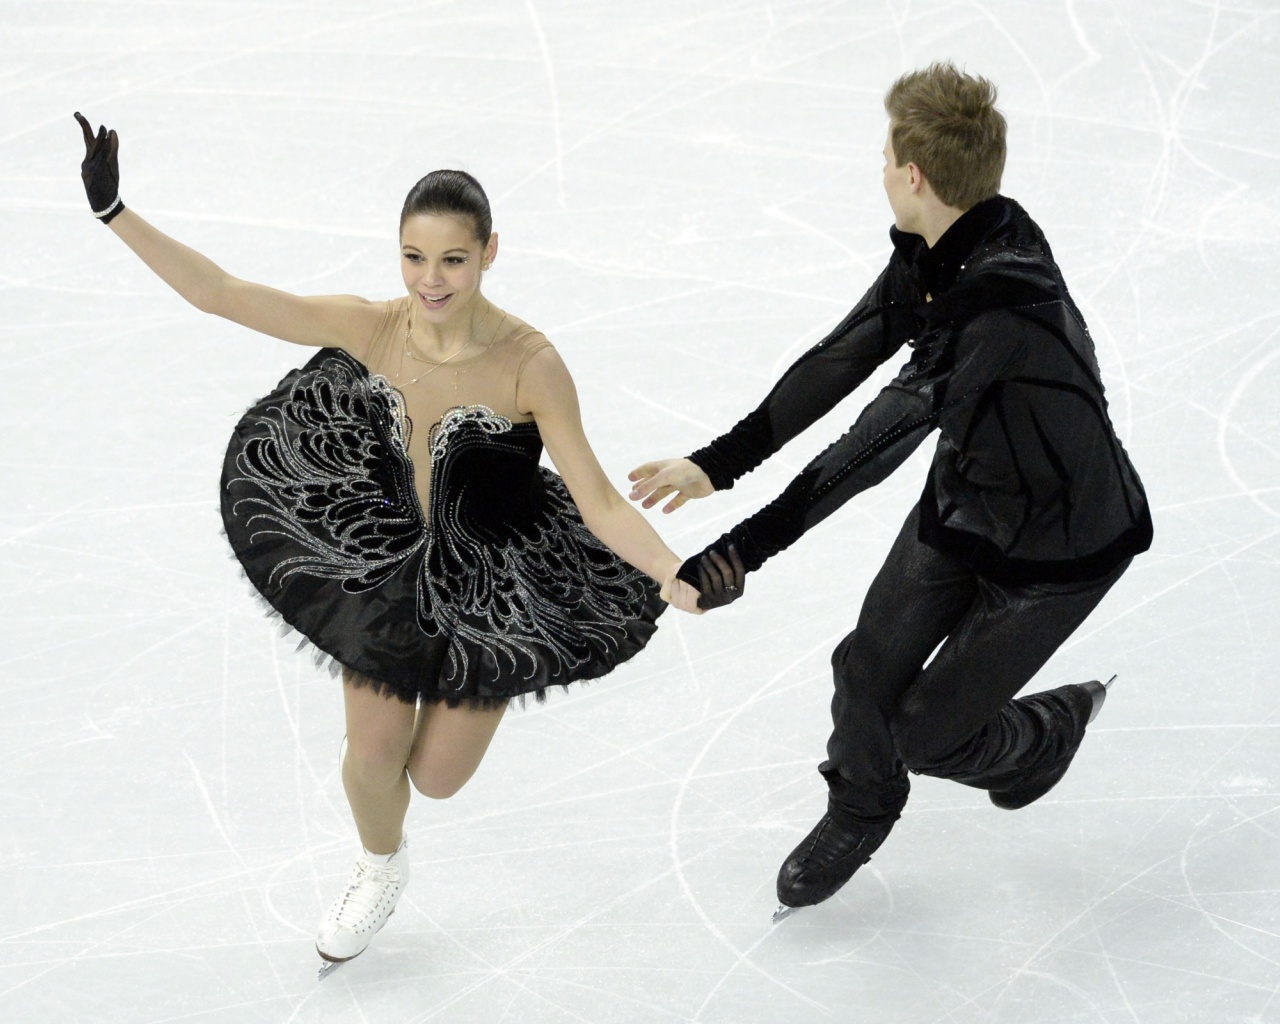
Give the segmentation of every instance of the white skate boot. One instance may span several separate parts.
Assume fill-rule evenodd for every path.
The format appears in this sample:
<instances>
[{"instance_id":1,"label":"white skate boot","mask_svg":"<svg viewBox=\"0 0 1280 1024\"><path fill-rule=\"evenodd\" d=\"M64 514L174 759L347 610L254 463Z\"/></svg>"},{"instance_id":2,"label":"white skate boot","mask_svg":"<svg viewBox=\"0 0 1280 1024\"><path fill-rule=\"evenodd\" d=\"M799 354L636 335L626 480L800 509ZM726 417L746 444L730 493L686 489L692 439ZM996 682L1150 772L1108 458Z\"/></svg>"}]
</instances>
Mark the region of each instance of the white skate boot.
<instances>
[{"instance_id":1,"label":"white skate boot","mask_svg":"<svg viewBox=\"0 0 1280 1024\"><path fill-rule=\"evenodd\" d=\"M319 978L323 978L338 965L362 953L392 913L409 879L409 859L406 837L385 864L375 863L362 852L343 892L326 913L319 926L316 944L317 951L325 963L320 967Z\"/></svg>"}]
</instances>

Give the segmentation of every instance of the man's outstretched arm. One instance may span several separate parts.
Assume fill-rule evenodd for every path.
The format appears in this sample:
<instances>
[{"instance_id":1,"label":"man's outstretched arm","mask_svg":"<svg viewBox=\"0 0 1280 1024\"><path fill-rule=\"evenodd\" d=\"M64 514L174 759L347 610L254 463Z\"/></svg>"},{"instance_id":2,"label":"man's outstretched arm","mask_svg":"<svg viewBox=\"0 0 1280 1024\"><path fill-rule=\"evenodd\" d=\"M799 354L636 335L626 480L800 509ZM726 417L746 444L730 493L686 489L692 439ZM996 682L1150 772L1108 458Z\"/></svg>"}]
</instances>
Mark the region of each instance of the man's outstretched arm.
<instances>
[{"instance_id":1,"label":"man's outstretched arm","mask_svg":"<svg viewBox=\"0 0 1280 1024\"><path fill-rule=\"evenodd\" d=\"M997 288L979 280L964 290L964 315L974 318L957 330L952 316L932 302L926 316L938 316L932 330L926 333L898 377L868 405L848 432L814 459L776 499L681 565L678 577L696 586L706 559L713 550L725 561L732 546L739 553L745 572L754 571L857 494L882 481L907 459L947 412L976 407L987 389L1016 362L1027 338L1002 307L1010 292L1002 277Z\"/></svg>"},{"instance_id":2,"label":"man's outstretched arm","mask_svg":"<svg viewBox=\"0 0 1280 1024\"><path fill-rule=\"evenodd\" d=\"M906 258L896 249L884 271L851 312L825 337L792 364L759 406L729 431L687 458L646 462L628 474L634 486L629 496L648 508L670 497L662 511L670 513L689 500L732 487L734 482L826 414L908 341L916 321L911 311L920 299L909 277Z\"/></svg>"},{"instance_id":3,"label":"man's outstretched arm","mask_svg":"<svg viewBox=\"0 0 1280 1024\"><path fill-rule=\"evenodd\" d=\"M896 249L885 270L849 314L826 336L793 363L757 407L730 430L688 457L704 471L715 490L724 490L822 417L866 380L875 369L895 355L910 338L917 324L913 311L922 299L910 278L906 259Z\"/></svg>"},{"instance_id":4,"label":"man's outstretched arm","mask_svg":"<svg viewBox=\"0 0 1280 1024\"><path fill-rule=\"evenodd\" d=\"M910 456L936 424L940 410L935 407L932 389L903 388L896 380L868 405L850 430L814 459L777 498L683 563L677 577L696 586L704 561L714 553L726 561L731 547L736 551L746 572L757 570L769 558L783 550L857 494L883 480Z\"/></svg>"}]
</instances>

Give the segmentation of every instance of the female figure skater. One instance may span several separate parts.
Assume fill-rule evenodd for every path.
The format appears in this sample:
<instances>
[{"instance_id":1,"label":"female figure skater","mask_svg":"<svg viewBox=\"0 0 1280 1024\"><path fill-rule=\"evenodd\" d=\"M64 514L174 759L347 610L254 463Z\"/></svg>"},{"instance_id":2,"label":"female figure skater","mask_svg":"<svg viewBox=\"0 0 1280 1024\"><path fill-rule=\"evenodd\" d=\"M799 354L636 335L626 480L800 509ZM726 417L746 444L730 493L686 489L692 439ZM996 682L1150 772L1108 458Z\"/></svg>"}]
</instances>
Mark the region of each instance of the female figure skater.
<instances>
[{"instance_id":1,"label":"female figure skater","mask_svg":"<svg viewBox=\"0 0 1280 1024\"><path fill-rule=\"evenodd\" d=\"M345 889L321 921L316 944L326 970L361 953L392 912L410 876L403 822L412 787L437 800L454 795L475 772L511 699L605 674L644 647L667 600L695 612L699 592L674 577L682 562L608 482L583 433L573 381L558 353L538 331L486 300L480 286L499 249L486 196L476 180L461 171L434 171L417 183L406 198L400 221L400 260L407 296L377 303L352 296L301 297L233 278L197 252L166 236L121 203L118 186L118 136L76 114L87 145L82 174L91 209L161 278L194 306L285 341L322 349L247 412L233 433L222 475L222 510L227 535L250 580L278 615L342 670L347 736L341 774L363 849ZM543 444L563 477L537 465Z\"/></svg>"}]
</instances>

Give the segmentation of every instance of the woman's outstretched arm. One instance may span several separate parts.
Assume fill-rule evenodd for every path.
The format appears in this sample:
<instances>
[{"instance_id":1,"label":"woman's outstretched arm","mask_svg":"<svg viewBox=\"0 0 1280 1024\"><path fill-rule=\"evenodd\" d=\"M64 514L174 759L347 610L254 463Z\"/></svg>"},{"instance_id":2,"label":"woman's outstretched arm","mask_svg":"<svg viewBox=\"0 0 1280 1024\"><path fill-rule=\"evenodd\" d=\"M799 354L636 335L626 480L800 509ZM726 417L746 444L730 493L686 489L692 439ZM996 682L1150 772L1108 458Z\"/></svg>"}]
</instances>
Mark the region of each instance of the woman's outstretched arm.
<instances>
[{"instance_id":1,"label":"woman's outstretched arm","mask_svg":"<svg viewBox=\"0 0 1280 1024\"><path fill-rule=\"evenodd\" d=\"M521 374L517 399L520 408L534 415L543 443L578 507L588 528L621 558L663 584L663 598L684 611L697 611L698 590L674 578L681 562L638 511L623 498L607 479L583 431L576 389L568 369L555 349L548 346L529 358Z\"/></svg>"},{"instance_id":2,"label":"woman's outstretched arm","mask_svg":"<svg viewBox=\"0 0 1280 1024\"><path fill-rule=\"evenodd\" d=\"M382 305L353 296L326 296L304 297L235 278L202 254L166 235L120 202L117 134L101 127L95 136L84 117L77 113L87 150L81 171L91 209L150 269L197 309L218 315L259 332L300 345L343 348L360 358L382 315Z\"/></svg>"}]
</instances>

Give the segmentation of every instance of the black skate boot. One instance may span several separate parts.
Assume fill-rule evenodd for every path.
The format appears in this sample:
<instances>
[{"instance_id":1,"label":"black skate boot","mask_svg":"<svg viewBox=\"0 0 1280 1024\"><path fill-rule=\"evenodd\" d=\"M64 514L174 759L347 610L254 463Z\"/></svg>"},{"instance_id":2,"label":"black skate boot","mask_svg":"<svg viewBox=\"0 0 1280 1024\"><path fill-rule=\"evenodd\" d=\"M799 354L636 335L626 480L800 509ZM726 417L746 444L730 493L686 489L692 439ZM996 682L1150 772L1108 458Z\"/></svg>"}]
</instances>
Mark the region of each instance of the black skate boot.
<instances>
[{"instance_id":1,"label":"black skate boot","mask_svg":"<svg viewBox=\"0 0 1280 1024\"><path fill-rule=\"evenodd\" d=\"M782 907L774 920L779 920L791 909L814 905L824 901L838 891L884 842L892 827L892 821L876 824L857 822L829 806L829 810L782 864L777 879L777 896Z\"/></svg>"},{"instance_id":2,"label":"black skate boot","mask_svg":"<svg viewBox=\"0 0 1280 1024\"><path fill-rule=\"evenodd\" d=\"M1106 698L1109 687L1115 676L1105 684L1095 681L1063 686L1025 699L1032 701L1039 697L1056 698L1069 706L1078 736L1061 757L1040 769L1021 774L1002 787L989 789L989 798L996 807L1009 810L1021 809L1048 793L1066 773L1083 739L1086 726L1096 718Z\"/></svg>"}]
</instances>

